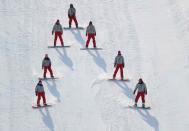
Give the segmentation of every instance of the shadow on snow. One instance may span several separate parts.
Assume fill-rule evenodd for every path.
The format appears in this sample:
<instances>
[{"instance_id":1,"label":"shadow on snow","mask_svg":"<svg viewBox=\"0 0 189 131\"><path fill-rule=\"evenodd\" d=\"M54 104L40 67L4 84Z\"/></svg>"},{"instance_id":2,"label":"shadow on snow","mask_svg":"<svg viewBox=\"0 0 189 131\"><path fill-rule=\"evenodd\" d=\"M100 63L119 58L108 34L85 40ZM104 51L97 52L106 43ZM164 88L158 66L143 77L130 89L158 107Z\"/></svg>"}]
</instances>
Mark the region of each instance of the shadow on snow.
<instances>
[{"instance_id":1,"label":"shadow on snow","mask_svg":"<svg viewBox=\"0 0 189 131\"><path fill-rule=\"evenodd\" d=\"M157 119L148 112L150 111L146 110L142 111L143 110L137 110L140 115L141 115L143 120L149 125L153 128L154 128L155 131L159 131L159 123Z\"/></svg>"},{"instance_id":2,"label":"shadow on snow","mask_svg":"<svg viewBox=\"0 0 189 131\"><path fill-rule=\"evenodd\" d=\"M64 47L62 52L58 49L56 49L56 50L59 55L59 57L65 65L69 67L73 72L74 68L73 70L73 64L72 60L68 57L66 49L64 49Z\"/></svg>"},{"instance_id":3,"label":"shadow on snow","mask_svg":"<svg viewBox=\"0 0 189 131\"><path fill-rule=\"evenodd\" d=\"M106 67L107 66L105 60L101 57L99 52L97 50L93 51L96 53L92 53L92 51L88 50L87 51L93 58L93 59L98 66L103 69L104 72L107 72ZM74 30L76 31L72 30L71 31L75 38L82 46L83 47L85 47L85 42L81 34L80 30Z\"/></svg>"},{"instance_id":4,"label":"shadow on snow","mask_svg":"<svg viewBox=\"0 0 189 131\"><path fill-rule=\"evenodd\" d=\"M60 102L60 93L58 92L56 84L54 80L52 80L51 83L51 85L49 81L45 81L46 85L47 83L47 88L48 88L52 95L56 97L58 102Z\"/></svg>"},{"instance_id":5,"label":"shadow on snow","mask_svg":"<svg viewBox=\"0 0 189 131\"><path fill-rule=\"evenodd\" d=\"M51 116L51 117L49 112L47 108L39 109L40 112L42 116L42 119L43 119L44 124L47 126L51 131L55 131L55 129L54 129L54 124ZM43 109L44 109L44 110ZM42 110L43 110L43 111Z\"/></svg>"}]
</instances>

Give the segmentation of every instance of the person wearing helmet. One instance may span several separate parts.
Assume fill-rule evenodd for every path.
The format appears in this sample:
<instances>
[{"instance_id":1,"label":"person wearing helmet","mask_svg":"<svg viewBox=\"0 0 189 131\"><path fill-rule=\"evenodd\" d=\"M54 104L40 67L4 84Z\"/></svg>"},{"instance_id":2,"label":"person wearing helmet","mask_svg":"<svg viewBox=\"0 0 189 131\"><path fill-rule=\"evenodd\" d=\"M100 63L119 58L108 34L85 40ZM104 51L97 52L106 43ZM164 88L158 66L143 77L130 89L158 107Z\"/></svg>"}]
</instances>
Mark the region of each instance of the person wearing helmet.
<instances>
[{"instance_id":1,"label":"person wearing helmet","mask_svg":"<svg viewBox=\"0 0 189 131\"><path fill-rule=\"evenodd\" d=\"M114 66L116 68L113 75L113 79L115 79L117 73L120 68L121 79L122 81L124 76L123 75L124 61L124 59L122 55L121 56L121 51L118 51L118 55L115 57Z\"/></svg>"},{"instance_id":2,"label":"person wearing helmet","mask_svg":"<svg viewBox=\"0 0 189 131\"><path fill-rule=\"evenodd\" d=\"M54 78L53 73L51 67L51 61L49 57L48 58L48 54L46 54L45 57L42 62L42 69L44 69L44 72L43 77L46 78L47 69L49 71L52 78Z\"/></svg>"},{"instance_id":3,"label":"person wearing helmet","mask_svg":"<svg viewBox=\"0 0 189 131\"><path fill-rule=\"evenodd\" d=\"M70 4L70 8L68 10L69 26L70 29L71 27L72 19L75 23L77 29L78 27L78 23L76 17L76 10L73 5L74 4Z\"/></svg>"},{"instance_id":4,"label":"person wearing helmet","mask_svg":"<svg viewBox=\"0 0 189 131\"><path fill-rule=\"evenodd\" d=\"M40 105L40 101L42 96L44 106L48 105L46 103L45 93L43 85L41 80L39 80L39 81L35 88L35 93L37 97L37 105L39 108Z\"/></svg>"},{"instance_id":5,"label":"person wearing helmet","mask_svg":"<svg viewBox=\"0 0 189 131\"><path fill-rule=\"evenodd\" d=\"M91 38L93 41L93 45L95 49L96 47L96 39L95 41L96 32L95 28L92 22L93 21L90 21L86 31L86 36L88 37L86 43L86 47L87 49Z\"/></svg>"},{"instance_id":6,"label":"person wearing helmet","mask_svg":"<svg viewBox=\"0 0 189 131\"><path fill-rule=\"evenodd\" d=\"M63 31L62 26L59 21L60 20L57 20L53 27L52 34L52 36L55 32L54 42L54 46L56 46L56 42L58 37L59 37L62 47L63 45L63 41L62 37Z\"/></svg>"},{"instance_id":7,"label":"person wearing helmet","mask_svg":"<svg viewBox=\"0 0 189 131\"><path fill-rule=\"evenodd\" d=\"M142 101L142 107L145 108L145 95L147 95L147 90L146 85L141 78L140 78L134 90L133 94L135 94L136 90L138 90L137 94L135 98L135 105L133 106L137 107L137 103L139 98L141 97Z\"/></svg>"}]
</instances>

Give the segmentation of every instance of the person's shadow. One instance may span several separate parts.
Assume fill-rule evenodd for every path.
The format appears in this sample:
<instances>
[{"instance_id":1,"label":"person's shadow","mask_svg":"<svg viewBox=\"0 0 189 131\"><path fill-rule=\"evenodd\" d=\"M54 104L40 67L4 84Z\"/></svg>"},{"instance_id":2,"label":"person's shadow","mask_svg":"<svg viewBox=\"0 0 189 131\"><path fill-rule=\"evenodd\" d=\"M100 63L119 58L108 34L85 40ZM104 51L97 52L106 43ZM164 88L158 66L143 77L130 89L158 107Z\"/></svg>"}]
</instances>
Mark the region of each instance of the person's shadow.
<instances>
[{"instance_id":1,"label":"person's shadow","mask_svg":"<svg viewBox=\"0 0 189 131\"><path fill-rule=\"evenodd\" d=\"M43 109L39 109L40 113L41 113L44 124L52 131L55 131L54 126L54 124L49 112L47 108L44 108L45 113L41 110Z\"/></svg>"},{"instance_id":2,"label":"person's shadow","mask_svg":"<svg viewBox=\"0 0 189 131\"><path fill-rule=\"evenodd\" d=\"M83 46L85 45L85 41L82 36L80 30L71 30L72 33L77 41Z\"/></svg>"},{"instance_id":3,"label":"person's shadow","mask_svg":"<svg viewBox=\"0 0 189 131\"><path fill-rule=\"evenodd\" d=\"M56 84L54 80L53 81L52 79L51 84L49 83L51 82L45 81L47 85L48 90L49 90L54 97L56 97L58 102L62 101L60 99L60 93L58 92Z\"/></svg>"},{"instance_id":4,"label":"person's shadow","mask_svg":"<svg viewBox=\"0 0 189 131\"><path fill-rule=\"evenodd\" d=\"M63 63L67 66L73 71L74 69L73 68L73 64L72 60L68 57L66 49L64 49L64 47L62 52L58 49L56 49L56 50L59 55L59 57Z\"/></svg>"},{"instance_id":5,"label":"person's shadow","mask_svg":"<svg viewBox=\"0 0 189 131\"><path fill-rule=\"evenodd\" d=\"M138 109L139 110L137 110L140 115L141 115L143 120L149 125L153 128L154 128L155 131L159 131L159 122L158 121L154 116L150 115L150 113L146 110L145 109L143 113L142 111Z\"/></svg>"},{"instance_id":6,"label":"person's shadow","mask_svg":"<svg viewBox=\"0 0 189 131\"><path fill-rule=\"evenodd\" d=\"M104 72L107 72L106 68L107 66L105 60L103 59L98 51L99 50L94 50L94 52L93 52L89 50L86 51L92 56L94 61L96 64L97 65L101 68L102 68Z\"/></svg>"},{"instance_id":7,"label":"person's shadow","mask_svg":"<svg viewBox=\"0 0 189 131\"><path fill-rule=\"evenodd\" d=\"M97 50L93 51L96 53L93 53L89 50L86 51L93 57L93 59L98 66L103 69L104 72L107 72L106 67L107 66L105 60L102 58ZM85 47L85 42L81 34L80 30L71 30L71 31L75 38L82 46L83 47Z\"/></svg>"},{"instance_id":8,"label":"person's shadow","mask_svg":"<svg viewBox=\"0 0 189 131\"><path fill-rule=\"evenodd\" d=\"M116 85L118 85L123 91L125 95L128 95L126 96L134 101L133 90L132 89L128 87L126 83L121 81L115 81Z\"/></svg>"}]
</instances>

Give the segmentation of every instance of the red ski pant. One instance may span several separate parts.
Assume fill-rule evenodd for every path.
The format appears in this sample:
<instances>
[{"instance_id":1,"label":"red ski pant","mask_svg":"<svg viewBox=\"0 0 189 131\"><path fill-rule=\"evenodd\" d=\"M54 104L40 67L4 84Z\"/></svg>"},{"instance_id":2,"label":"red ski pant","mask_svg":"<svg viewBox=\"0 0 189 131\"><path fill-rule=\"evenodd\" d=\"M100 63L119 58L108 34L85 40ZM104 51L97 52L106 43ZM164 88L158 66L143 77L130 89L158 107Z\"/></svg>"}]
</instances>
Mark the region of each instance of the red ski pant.
<instances>
[{"instance_id":1,"label":"red ski pant","mask_svg":"<svg viewBox=\"0 0 189 131\"><path fill-rule=\"evenodd\" d=\"M77 26L78 23L76 17L77 16L70 16L69 19L69 25L71 25L72 21L73 20Z\"/></svg>"},{"instance_id":2,"label":"red ski pant","mask_svg":"<svg viewBox=\"0 0 189 131\"><path fill-rule=\"evenodd\" d=\"M53 72L52 71L51 66L47 66L49 67L44 67L44 75L42 76L46 77L47 69L49 71L51 76L53 76Z\"/></svg>"},{"instance_id":3,"label":"red ski pant","mask_svg":"<svg viewBox=\"0 0 189 131\"><path fill-rule=\"evenodd\" d=\"M114 72L113 77L115 78L118 71L120 69L121 78L123 79L123 65L122 64L118 64L117 63L116 68Z\"/></svg>"},{"instance_id":4,"label":"red ski pant","mask_svg":"<svg viewBox=\"0 0 189 131\"><path fill-rule=\"evenodd\" d=\"M94 48L96 45L95 34L88 34L88 37L86 42L86 46L88 46L91 38L93 40L93 44Z\"/></svg>"},{"instance_id":5,"label":"red ski pant","mask_svg":"<svg viewBox=\"0 0 189 131\"><path fill-rule=\"evenodd\" d=\"M41 96L43 100L43 104L47 104L46 103L45 93L43 92L38 92L37 95L38 96L37 101L37 105L40 105Z\"/></svg>"},{"instance_id":6,"label":"red ski pant","mask_svg":"<svg viewBox=\"0 0 189 131\"><path fill-rule=\"evenodd\" d=\"M62 33L60 32L55 32L54 42L54 46L56 46L56 42L58 37L59 37L62 47L63 45Z\"/></svg>"},{"instance_id":7,"label":"red ski pant","mask_svg":"<svg viewBox=\"0 0 189 131\"><path fill-rule=\"evenodd\" d=\"M141 97L142 99L142 103L145 103L145 93L143 92L138 92L135 99L135 103L137 103L139 98Z\"/></svg>"}]
</instances>

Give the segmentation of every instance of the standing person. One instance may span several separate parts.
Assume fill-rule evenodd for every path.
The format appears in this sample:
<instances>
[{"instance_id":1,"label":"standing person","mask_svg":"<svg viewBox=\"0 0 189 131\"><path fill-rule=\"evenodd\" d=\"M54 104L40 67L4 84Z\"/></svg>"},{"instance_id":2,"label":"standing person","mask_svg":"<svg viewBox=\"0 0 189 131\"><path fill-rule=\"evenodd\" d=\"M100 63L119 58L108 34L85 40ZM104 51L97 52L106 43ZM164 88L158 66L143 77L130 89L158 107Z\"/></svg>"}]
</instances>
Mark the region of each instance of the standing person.
<instances>
[{"instance_id":1,"label":"standing person","mask_svg":"<svg viewBox=\"0 0 189 131\"><path fill-rule=\"evenodd\" d=\"M76 27L77 29L78 27L78 23L76 17L76 10L73 5L74 4L70 4L70 8L68 10L69 26L70 29L71 27L72 20L74 20Z\"/></svg>"},{"instance_id":2,"label":"standing person","mask_svg":"<svg viewBox=\"0 0 189 131\"><path fill-rule=\"evenodd\" d=\"M123 56L121 55L121 51L118 51L118 55L115 57L114 66L116 68L113 75L113 79L115 79L117 73L120 68L121 79L122 81L124 76L123 75L123 71L124 65L125 65Z\"/></svg>"},{"instance_id":3,"label":"standing person","mask_svg":"<svg viewBox=\"0 0 189 131\"><path fill-rule=\"evenodd\" d=\"M93 39L93 45L95 49L96 47L96 39L95 41L96 31L94 25L93 26L92 21L90 21L86 31L86 36L88 36L86 43L86 47L87 49L91 38Z\"/></svg>"},{"instance_id":4,"label":"standing person","mask_svg":"<svg viewBox=\"0 0 189 131\"><path fill-rule=\"evenodd\" d=\"M52 78L54 78L53 73L51 67L51 61L49 57L48 58L48 54L45 54L45 57L42 62L42 69L44 69L44 72L43 77L46 78L47 69L49 71Z\"/></svg>"},{"instance_id":5,"label":"standing person","mask_svg":"<svg viewBox=\"0 0 189 131\"><path fill-rule=\"evenodd\" d=\"M137 82L137 84L133 93L134 95L137 89L138 90L137 94L135 98L135 105L133 106L137 107L137 103L139 98L141 97L142 99L142 107L145 108L145 95L147 95L147 90L146 85L140 77L138 84Z\"/></svg>"},{"instance_id":6,"label":"standing person","mask_svg":"<svg viewBox=\"0 0 189 131\"><path fill-rule=\"evenodd\" d=\"M47 106L46 101L44 89L43 85L41 80L39 80L38 84L37 84L35 89L35 93L37 97L37 105L39 108L40 104L40 100L42 96L44 106Z\"/></svg>"},{"instance_id":7,"label":"standing person","mask_svg":"<svg viewBox=\"0 0 189 131\"><path fill-rule=\"evenodd\" d=\"M54 44L55 47L56 45L57 37L59 37L60 41L62 46L64 46L62 37L63 31L62 26L59 21L60 20L57 20L53 27L52 34L53 35L55 31Z\"/></svg>"}]
</instances>

